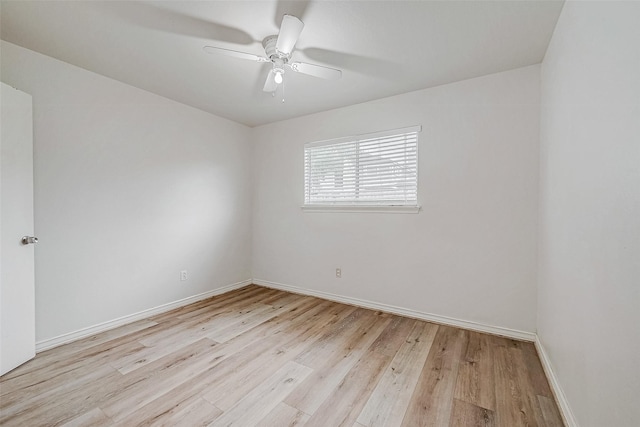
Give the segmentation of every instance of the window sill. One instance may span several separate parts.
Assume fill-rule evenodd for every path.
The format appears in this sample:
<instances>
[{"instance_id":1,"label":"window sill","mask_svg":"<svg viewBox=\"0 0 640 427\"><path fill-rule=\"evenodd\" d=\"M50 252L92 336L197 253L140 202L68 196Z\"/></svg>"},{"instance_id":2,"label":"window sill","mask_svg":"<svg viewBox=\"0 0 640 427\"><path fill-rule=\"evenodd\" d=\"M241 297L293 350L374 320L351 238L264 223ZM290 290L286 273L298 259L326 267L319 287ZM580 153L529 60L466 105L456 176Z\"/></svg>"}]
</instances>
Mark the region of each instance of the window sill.
<instances>
[{"instance_id":1,"label":"window sill","mask_svg":"<svg viewBox=\"0 0 640 427\"><path fill-rule=\"evenodd\" d=\"M361 206L353 205L346 206L336 205L305 205L301 207L303 212L314 213L324 213L328 212L347 213L390 213L413 214L417 214L421 208L420 206L387 206L365 205Z\"/></svg>"}]
</instances>

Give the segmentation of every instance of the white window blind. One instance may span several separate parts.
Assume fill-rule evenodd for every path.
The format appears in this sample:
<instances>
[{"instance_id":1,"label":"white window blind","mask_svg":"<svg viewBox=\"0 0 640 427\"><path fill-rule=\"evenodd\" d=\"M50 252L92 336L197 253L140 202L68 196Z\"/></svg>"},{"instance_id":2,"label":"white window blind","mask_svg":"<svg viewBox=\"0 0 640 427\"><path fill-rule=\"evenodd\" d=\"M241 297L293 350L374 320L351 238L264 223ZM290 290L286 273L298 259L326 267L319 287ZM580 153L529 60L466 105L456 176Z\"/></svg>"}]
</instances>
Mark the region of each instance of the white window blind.
<instances>
[{"instance_id":1,"label":"white window blind","mask_svg":"<svg viewBox=\"0 0 640 427\"><path fill-rule=\"evenodd\" d=\"M421 126L413 127L325 141L307 143L304 150L305 172L305 206L417 206L418 161L418 136Z\"/></svg>"}]
</instances>

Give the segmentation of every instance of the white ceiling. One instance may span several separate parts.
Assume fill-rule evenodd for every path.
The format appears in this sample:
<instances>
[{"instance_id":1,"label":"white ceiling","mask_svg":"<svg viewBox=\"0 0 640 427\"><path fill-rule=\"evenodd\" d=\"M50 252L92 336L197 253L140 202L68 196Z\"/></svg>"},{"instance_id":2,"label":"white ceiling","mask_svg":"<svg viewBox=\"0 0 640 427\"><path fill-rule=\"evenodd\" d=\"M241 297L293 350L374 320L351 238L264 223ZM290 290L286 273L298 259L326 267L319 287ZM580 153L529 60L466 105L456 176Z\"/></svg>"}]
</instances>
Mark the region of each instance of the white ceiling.
<instances>
[{"instance_id":1,"label":"white ceiling","mask_svg":"<svg viewBox=\"0 0 640 427\"><path fill-rule=\"evenodd\" d=\"M294 1L134 1L130 2L58 1L1 1L1 39L229 119L253 126L538 63L542 61L562 6L562 1ZM277 32L284 12L298 16L306 23L291 59L343 69L343 78L337 81L327 81L291 72L285 75L285 104L279 91L275 97L261 91L270 65L204 53L202 46L211 45L263 55L262 39Z\"/></svg>"}]
</instances>

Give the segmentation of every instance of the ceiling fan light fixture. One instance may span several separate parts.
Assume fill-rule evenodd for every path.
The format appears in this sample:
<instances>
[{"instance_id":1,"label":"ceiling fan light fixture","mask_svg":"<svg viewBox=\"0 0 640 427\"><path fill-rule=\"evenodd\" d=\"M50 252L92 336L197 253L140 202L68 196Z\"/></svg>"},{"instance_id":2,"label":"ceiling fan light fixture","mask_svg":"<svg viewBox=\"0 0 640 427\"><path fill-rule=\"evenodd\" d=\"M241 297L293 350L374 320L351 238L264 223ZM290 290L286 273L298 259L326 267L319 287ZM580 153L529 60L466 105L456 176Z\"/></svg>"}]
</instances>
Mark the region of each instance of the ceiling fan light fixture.
<instances>
[{"instance_id":1,"label":"ceiling fan light fixture","mask_svg":"<svg viewBox=\"0 0 640 427\"><path fill-rule=\"evenodd\" d=\"M274 80L277 84L281 84L283 80L283 74L281 71L277 70L276 70L274 78Z\"/></svg>"}]
</instances>

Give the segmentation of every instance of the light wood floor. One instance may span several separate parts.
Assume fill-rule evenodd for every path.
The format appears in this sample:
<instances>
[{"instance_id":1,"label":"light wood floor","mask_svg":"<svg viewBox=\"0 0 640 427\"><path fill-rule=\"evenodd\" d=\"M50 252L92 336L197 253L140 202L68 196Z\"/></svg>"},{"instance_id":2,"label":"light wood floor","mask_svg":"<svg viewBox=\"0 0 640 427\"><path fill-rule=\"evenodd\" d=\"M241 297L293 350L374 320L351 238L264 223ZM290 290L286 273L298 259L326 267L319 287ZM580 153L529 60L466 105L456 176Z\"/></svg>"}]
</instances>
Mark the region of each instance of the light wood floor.
<instances>
[{"instance_id":1,"label":"light wood floor","mask_svg":"<svg viewBox=\"0 0 640 427\"><path fill-rule=\"evenodd\" d=\"M562 426L561 419L533 345L526 343L255 286L250 286L37 354L35 359L0 378L0 424L26 426L55 425L75 426L122 425L294 426L350 427L379 426Z\"/></svg>"}]
</instances>

